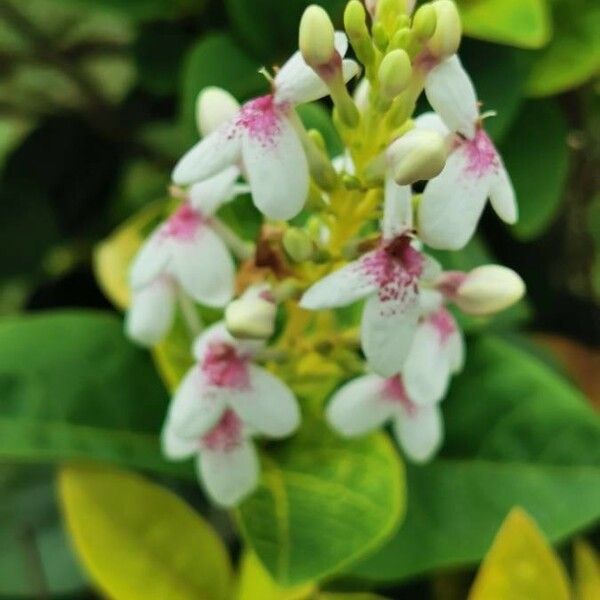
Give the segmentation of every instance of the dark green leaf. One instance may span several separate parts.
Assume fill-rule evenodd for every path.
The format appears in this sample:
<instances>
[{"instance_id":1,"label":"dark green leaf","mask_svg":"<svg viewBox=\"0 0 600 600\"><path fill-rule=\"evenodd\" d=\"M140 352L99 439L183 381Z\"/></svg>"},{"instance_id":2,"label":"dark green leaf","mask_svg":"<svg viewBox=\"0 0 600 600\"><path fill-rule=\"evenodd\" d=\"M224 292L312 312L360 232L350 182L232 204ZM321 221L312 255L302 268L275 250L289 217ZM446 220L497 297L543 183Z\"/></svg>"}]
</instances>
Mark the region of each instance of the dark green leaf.
<instances>
[{"instance_id":1,"label":"dark green leaf","mask_svg":"<svg viewBox=\"0 0 600 600\"><path fill-rule=\"evenodd\" d=\"M329 113L322 104L316 103L310 103L298 106L297 111L303 123L307 129L316 129L321 133L325 141L329 156L333 157L341 155L344 149L343 145L335 128L331 120Z\"/></svg>"},{"instance_id":2,"label":"dark green leaf","mask_svg":"<svg viewBox=\"0 0 600 600\"><path fill-rule=\"evenodd\" d=\"M519 220L512 230L518 238L525 240L534 238L544 232L556 214L562 198L567 178L569 154L567 144L567 125L556 102L550 99L545 101L530 101L523 108L501 147L502 155L513 182L517 196L519 207Z\"/></svg>"}]
</instances>

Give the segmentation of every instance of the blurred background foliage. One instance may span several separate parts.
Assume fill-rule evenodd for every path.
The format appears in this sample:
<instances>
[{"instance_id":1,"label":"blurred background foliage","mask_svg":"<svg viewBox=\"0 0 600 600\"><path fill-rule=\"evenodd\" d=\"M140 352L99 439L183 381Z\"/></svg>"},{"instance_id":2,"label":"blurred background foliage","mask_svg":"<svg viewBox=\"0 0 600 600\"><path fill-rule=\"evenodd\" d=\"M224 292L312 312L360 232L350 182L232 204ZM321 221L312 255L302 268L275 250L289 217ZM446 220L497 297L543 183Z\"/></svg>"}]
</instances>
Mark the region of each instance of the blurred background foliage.
<instances>
[{"instance_id":1,"label":"blurred background foliage","mask_svg":"<svg viewBox=\"0 0 600 600\"><path fill-rule=\"evenodd\" d=\"M258 67L281 64L297 45L297 25L307 0L0 0L0 313L4 318L0 327L0 598L91 597L90 585L68 546L56 503L51 462L92 457L117 465L149 470L210 517L226 541L231 541L231 526L206 506L184 467L163 462L156 436L168 397L147 356L123 340L120 322L93 276L94 248L118 226L151 202L165 198L172 164L197 137L194 114L196 94L205 85L221 85L242 100L267 89ZM466 33L460 54L476 85L484 109L499 111L486 125L501 149L518 194L522 219L512 229L484 217L482 234L463 251L440 257L450 269L497 260L519 271L529 286L527 302L487 324L474 319L462 324L473 334L486 330L469 349L474 358L447 400L448 438L443 465L408 470L409 493L439 520L443 542L431 540L430 526L409 506L406 535L394 538L379 553L346 571L347 581L372 581L387 588L398 580L478 561L490 543L489 523L496 525L514 502L510 487L521 486L547 536L558 541L599 516L598 427L585 402L599 404L600 180L600 4L595 0L458 0ZM398 588L403 598L454 598L468 574L414 580ZM325 111L314 105L301 109L304 121L323 131L332 154L337 144ZM509 346L489 333L509 327L533 334ZM248 234L256 231L256 215L246 207L233 225ZM488 489L490 497L466 515L455 510ZM487 534L465 539L462 520L476 521ZM344 0L321 0L339 25ZM525 439L521 447L509 447L508 427L520 427ZM78 309L35 320L21 314L60 308ZM481 416L481 396L495 408L490 417ZM587 393L585 398L561 378L565 373ZM261 569L254 558L244 558L244 569ZM254 519L252 504L242 511L241 519ZM437 505L430 481L446 501ZM561 375L543 367L550 361ZM222 590L207 598L229 597ZM420 551L410 541L425 540ZM456 537L464 542L457 554Z\"/></svg>"}]
</instances>

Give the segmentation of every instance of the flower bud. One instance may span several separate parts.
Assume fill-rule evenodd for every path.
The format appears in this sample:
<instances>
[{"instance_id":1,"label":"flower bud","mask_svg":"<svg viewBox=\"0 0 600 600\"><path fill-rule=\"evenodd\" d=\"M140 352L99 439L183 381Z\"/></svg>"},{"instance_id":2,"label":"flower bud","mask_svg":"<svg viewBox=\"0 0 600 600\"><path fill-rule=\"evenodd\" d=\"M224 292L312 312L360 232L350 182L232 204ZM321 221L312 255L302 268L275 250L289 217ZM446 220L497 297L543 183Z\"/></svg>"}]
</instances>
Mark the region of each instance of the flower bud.
<instances>
[{"instance_id":1,"label":"flower bud","mask_svg":"<svg viewBox=\"0 0 600 600\"><path fill-rule=\"evenodd\" d=\"M277 305L269 289L265 286L252 286L239 298L229 303L225 311L225 321L227 329L235 338L267 339L274 334Z\"/></svg>"},{"instance_id":2,"label":"flower bud","mask_svg":"<svg viewBox=\"0 0 600 600\"><path fill-rule=\"evenodd\" d=\"M399 185L408 185L420 180L431 179L440 173L444 167L447 154L445 139L438 133L433 131L421 129L413 129L392 143L387 152L387 158L392 170L392 176Z\"/></svg>"},{"instance_id":3,"label":"flower bud","mask_svg":"<svg viewBox=\"0 0 600 600\"><path fill-rule=\"evenodd\" d=\"M366 13L363 4L358 0L350 0L346 7L344 14L344 26L351 44L355 51L358 59L362 63L366 66L373 62L375 55L371 38L366 23Z\"/></svg>"},{"instance_id":4,"label":"flower bud","mask_svg":"<svg viewBox=\"0 0 600 600\"><path fill-rule=\"evenodd\" d=\"M196 118L198 129L203 137L208 135L222 124L232 118L238 111L240 106L236 99L228 92L221 88L214 86L210 86L203 89L198 95L196 102Z\"/></svg>"},{"instance_id":5,"label":"flower bud","mask_svg":"<svg viewBox=\"0 0 600 600\"><path fill-rule=\"evenodd\" d=\"M400 49L396 49L387 54L383 59L380 65L379 70L380 93L386 100L392 100L406 88L411 80L412 70L410 59L405 50Z\"/></svg>"},{"instance_id":6,"label":"flower bud","mask_svg":"<svg viewBox=\"0 0 600 600\"><path fill-rule=\"evenodd\" d=\"M525 293L525 284L519 275L509 268L498 265L486 265L474 269L465 276L463 281L457 287L453 299L457 306L466 313L474 315L488 315L504 310L521 299Z\"/></svg>"},{"instance_id":7,"label":"flower bud","mask_svg":"<svg viewBox=\"0 0 600 600\"><path fill-rule=\"evenodd\" d=\"M436 0L432 5L436 13L436 25L435 30L427 45L428 48L432 55L438 58L445 58L455 54L459 47L462 33L462 27L460 17L455 3L451 0Z\"/></svg>"},{"instance_id":8,"label":"flower bud","mask_svg":"<svg viewBox=\"0 0 600 600\"><path fill-rule=\"evenodd\" d=\"M284 248L289 257L295 262L302 262L311 258L314 252L314 246L312 241L308 235L303 230L298 228L290 227L284 233L282 241Z\"/></svg>"},{"instance_id":9,"label":"flower bud","mask_svg":"<svg viewBox=\"0 0 600 600\"><path fill-rule=\"evenodd\" d=\"M424 4L415 13L412 24L412 29L418 39L424 41L432 37L436 29L437 13L433 5L429 4Z\"/></svg>"},{"instance_id":10,"label":"flower bud","mask_svg":"<svg viewBox=\"0 0 600 600\"><path fill-rule=\"evenodd\" d=\"M317 5L311 5L306 8L301 19L299 31L299 47L305 62L313 68L317 68L330 62L335 55L336 52L334 44L334 30L333 25L326 11L321 7Z\"/></svg>"}]
</instances>

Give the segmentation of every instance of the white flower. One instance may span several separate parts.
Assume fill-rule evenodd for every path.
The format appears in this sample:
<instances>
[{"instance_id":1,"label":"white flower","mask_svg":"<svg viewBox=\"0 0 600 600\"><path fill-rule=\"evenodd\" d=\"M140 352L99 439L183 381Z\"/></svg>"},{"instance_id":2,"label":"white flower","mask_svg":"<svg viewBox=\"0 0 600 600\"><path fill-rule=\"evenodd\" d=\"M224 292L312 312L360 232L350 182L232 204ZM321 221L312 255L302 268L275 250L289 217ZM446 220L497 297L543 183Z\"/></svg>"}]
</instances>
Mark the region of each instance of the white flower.
<instances>
[{"instance_id":1,"label":"white flower","mask_svg":"<svg viewBox=\"0 0 600 600\"><path fill-rule=\"evenodd\" d=\"M398 373L408 353L420 314L419 300L419 282L437 277L439 269L436 264L417 249L407 232L410 227L411 213L411 194L409 186L397 186L389 177L386 183L386 193L383 223L383 240L379 247L320 280L307 290L301 300L301 307L314 310L345 306L365 297L366 301L362 316L361 333L362 348L372 369L383 376L390 376Z\"/></svg>"},{"instance_id":2,"label":"white flower","mask_svg":"<svg viewBox=\"0 0 600 600\"><path fill-rule=\"evenodd\" d=\"M421 317L407 358L402 367L401 374L408 394L415 404L426 405L441 401L446 394L451 376L462 369L464 358L464 345L461 333L456 322L450 313L443 306Z\"/></svg>"},{"instance_id":3,"label":"white flower","mask_svg":"<svg viewBox=\"0 0 600 600\"><path fill-rule=\"evenodd\" d=\"M237 114L198 143L177 164L173 173L173 180L176 184L185 185L205 179L231 165L242 163L257 208L269 218L287 220L299 213L307 197L309 186L309 167L300 139L293 123L295 106L318 99L329 94L326 85L305 62L300 52L296 52L277 73L274 80L272 93L252 100L243 105ZM344 80L348 80L358 72L358 66L353 60L343 60ZM337 32L335 38L337 51L342 57L347 49L347 39L343 33Z\"/></svg>"},{"instance_id":4,"label":"white flower","mask_svg":"<svg viewBox=\"0 0 600 600\"><path fill-rule=\"evenodd\" d=\"M334 394L326 410L326 417L331 426L344 437L360 436L380 427L392 419L394 434L409 459L419 463L429 461L440 446L443 436L443 426L441 412L437 404L418 405L413 402L407 393L401 378L397 375L386 379L374 374L369 374L350 381Z\"/></svg>"},{"instance_id":5,"label":"white flower","mask_svg":"<svg viewBox=\"0 0 600 600\"><path fill-rule=\"evenodd\" d=\"M300 424L300 412L294 395L284 383L265 369L252 363L252 357L264 346L261 342L236 340L227 332L224 323L220 322L206 330L195 342L193 351L197 362L186 374L175 393L169 409L163 433L163 449L168 457L176 459L199 453L199 466L200 476L212 498L222 505L233 505L256 486L258 468L254 450L247 438L254 433L275 439L289 436Z\"/></svg>"},{"instance_id":6,"label":"white flower","mask_svg":"<svg viewBox=\"0 0 600 600\"><path fill-rule=\"evenodd\" d=\"M189 198L162 224L151 234L134 259L130 273L130 281L134 294L134 300L147 286L154 285L157 279L165 276L178 284L197 302L214 307L224 307L233 296L234 278L234 265L233 260L224 242L211 227L212 216L219 206L233 195L237 175L234 169L228 169L216 176L192 187L189 192ZM153 311L146 310L148 318L152 318Z\"/></svg>"},{"instance_id":7,"label":"white flower","mask_svg":"<svg viewBox=\"0 0 600 600\"><path fill-rule=\"evenodd\" d=\"M453 132L451 153L441 174L428 182L425 188L419 210L419 234L425 243L435 248L448 249L458 249L463 247L473 235L488 198L499 217L507 223L514 223L517 219L517 207L514 190L502 160L494 145L482 126L476 95L471 81L455 55L434 67L426 76L426 96L439 117L429 113L415 120L418 127L432 128L446 136Z\"/></svg>"}]
</instances>

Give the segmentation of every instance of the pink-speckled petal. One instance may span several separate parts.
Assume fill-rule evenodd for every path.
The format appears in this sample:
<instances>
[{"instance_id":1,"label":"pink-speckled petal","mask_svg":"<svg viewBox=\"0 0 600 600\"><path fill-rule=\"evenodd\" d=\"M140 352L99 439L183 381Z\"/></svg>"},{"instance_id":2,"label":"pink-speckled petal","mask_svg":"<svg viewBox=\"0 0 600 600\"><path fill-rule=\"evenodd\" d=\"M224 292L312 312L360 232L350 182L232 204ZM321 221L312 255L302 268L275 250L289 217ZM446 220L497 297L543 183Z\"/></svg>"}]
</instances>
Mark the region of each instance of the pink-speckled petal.
<instances>
[{"instance_id":1,"label":"pink-speckled petal","mask_svg":"<svg viewBox=\"0 0 600 600\"><path fill-rule=\"evenodd\" d=\"M490 193L490 201L497 215L505 222L512 225L518 221L518 209L515 192L509 176L503 164L502 163L492 182Z\"/></svg>"},{"instance_id":2,"label":"pink-speckled petal","mask_svg":"<svg viewBox=\"0 0 600 600\"><path fill-rule=\"evenodd\" d=\"M275 110L272 116L274 120L266 130L262 129L257 130L246 129L243 139L243 157L254 202L258 209L269 218L277 220L289 220L301 211L308 196L309 184L309 172L308 163L299 137L290 121L280 111Z\"/></svg>"},{"instance_id":3,"label":"pink-speckled petal","mask_svg":"<svg viewBox=\"0 0 600 600\"><path fill-rule=\"evenodd\" d=\"M195 145L181 158L173 170L172 177L173 182L178 185L188 185L208 178L222 171L228 167L236 164L239 160L241 149L241 139L234 122L228 122L218 128Z\"/></svg>"},{"instance_id":4,"label":"pink-speckled petal","mask_svg":"<svg viewBox=\"0 0 600 600\"><path fill-rule=\"evenodd\" d=\"M420 203L418 223L419 235L426 244L434 248L441 249L457 250L465 246L474 233L484 208L494 172L479 174L470 170L468 153L466 144L456 149L449 157L442 173L427 183Z\"/></svg>"},{"instance_id":5,"label":"pink-speckled petal","mask_svg":"<svg viewBox=\"0 0 600 600\"><path fill-rule=\"evenodd\" d=\"M431 70L426 77L425 90L428 101L451 131L461 133L470 139L474 137L476 123L479 116L479 112L476 93L470 78L464 69L458 57L455 55L442 62Z\"/></svg>"},{"instance_id":6,"label":"pink-speckled petal","mask_svg":"<svg viewBox=\"0 0 600 600\"><path fill-rule=\"evenodd\" d=\"M398 412L398 407L392 402L382 396L384 381L382 377L370 374L354 379L340 388L332 397L326 409L326 417L328 422L333 429L343 436L348 437L363 435L379 428L394 415Z\"/></svg>"},{"instance_id":7,"label":"pink-speckled petal","mask_svg":"<svg viewBox=\"0 0 600 600\"><path fill-rule=\"evenodd\" d=\"M235 184L240 174L240 169L236 166L231 166L216 175L197 183L193 184L190 188L188 194L191 205L205 216L211 216L225 203L233 198L235 193Z\"/></svg>"},{"instance_id":8,"label":"pink-speckled petal","mask_svg":"<svg viewBox=\"0 0 600 600\"><path fill-rule=\"evenodd\" d=\"M438 405L418 406L414 411L406 411L394 421L394 433L399 444L403 449L406 455L414 463L425 463L433 457L441 445L443 438L443 421L441 412Z\"/></svg>"},{"instance_id":9,"label":"pink-speckled petal","mask_svg":"<svg viewBox=\"0 0 600 600\"><path fill-rule=\"evenodd\" d=\"M419 315L419 306L417 294L414 285L409 285L397 298L382 300L377 294L370 297L365 304L361 326L361 335L362 347L371 368L377 373L385 377L391 377L399 372L408 354L416 328Z\"/></svg>"}]
</instances>

